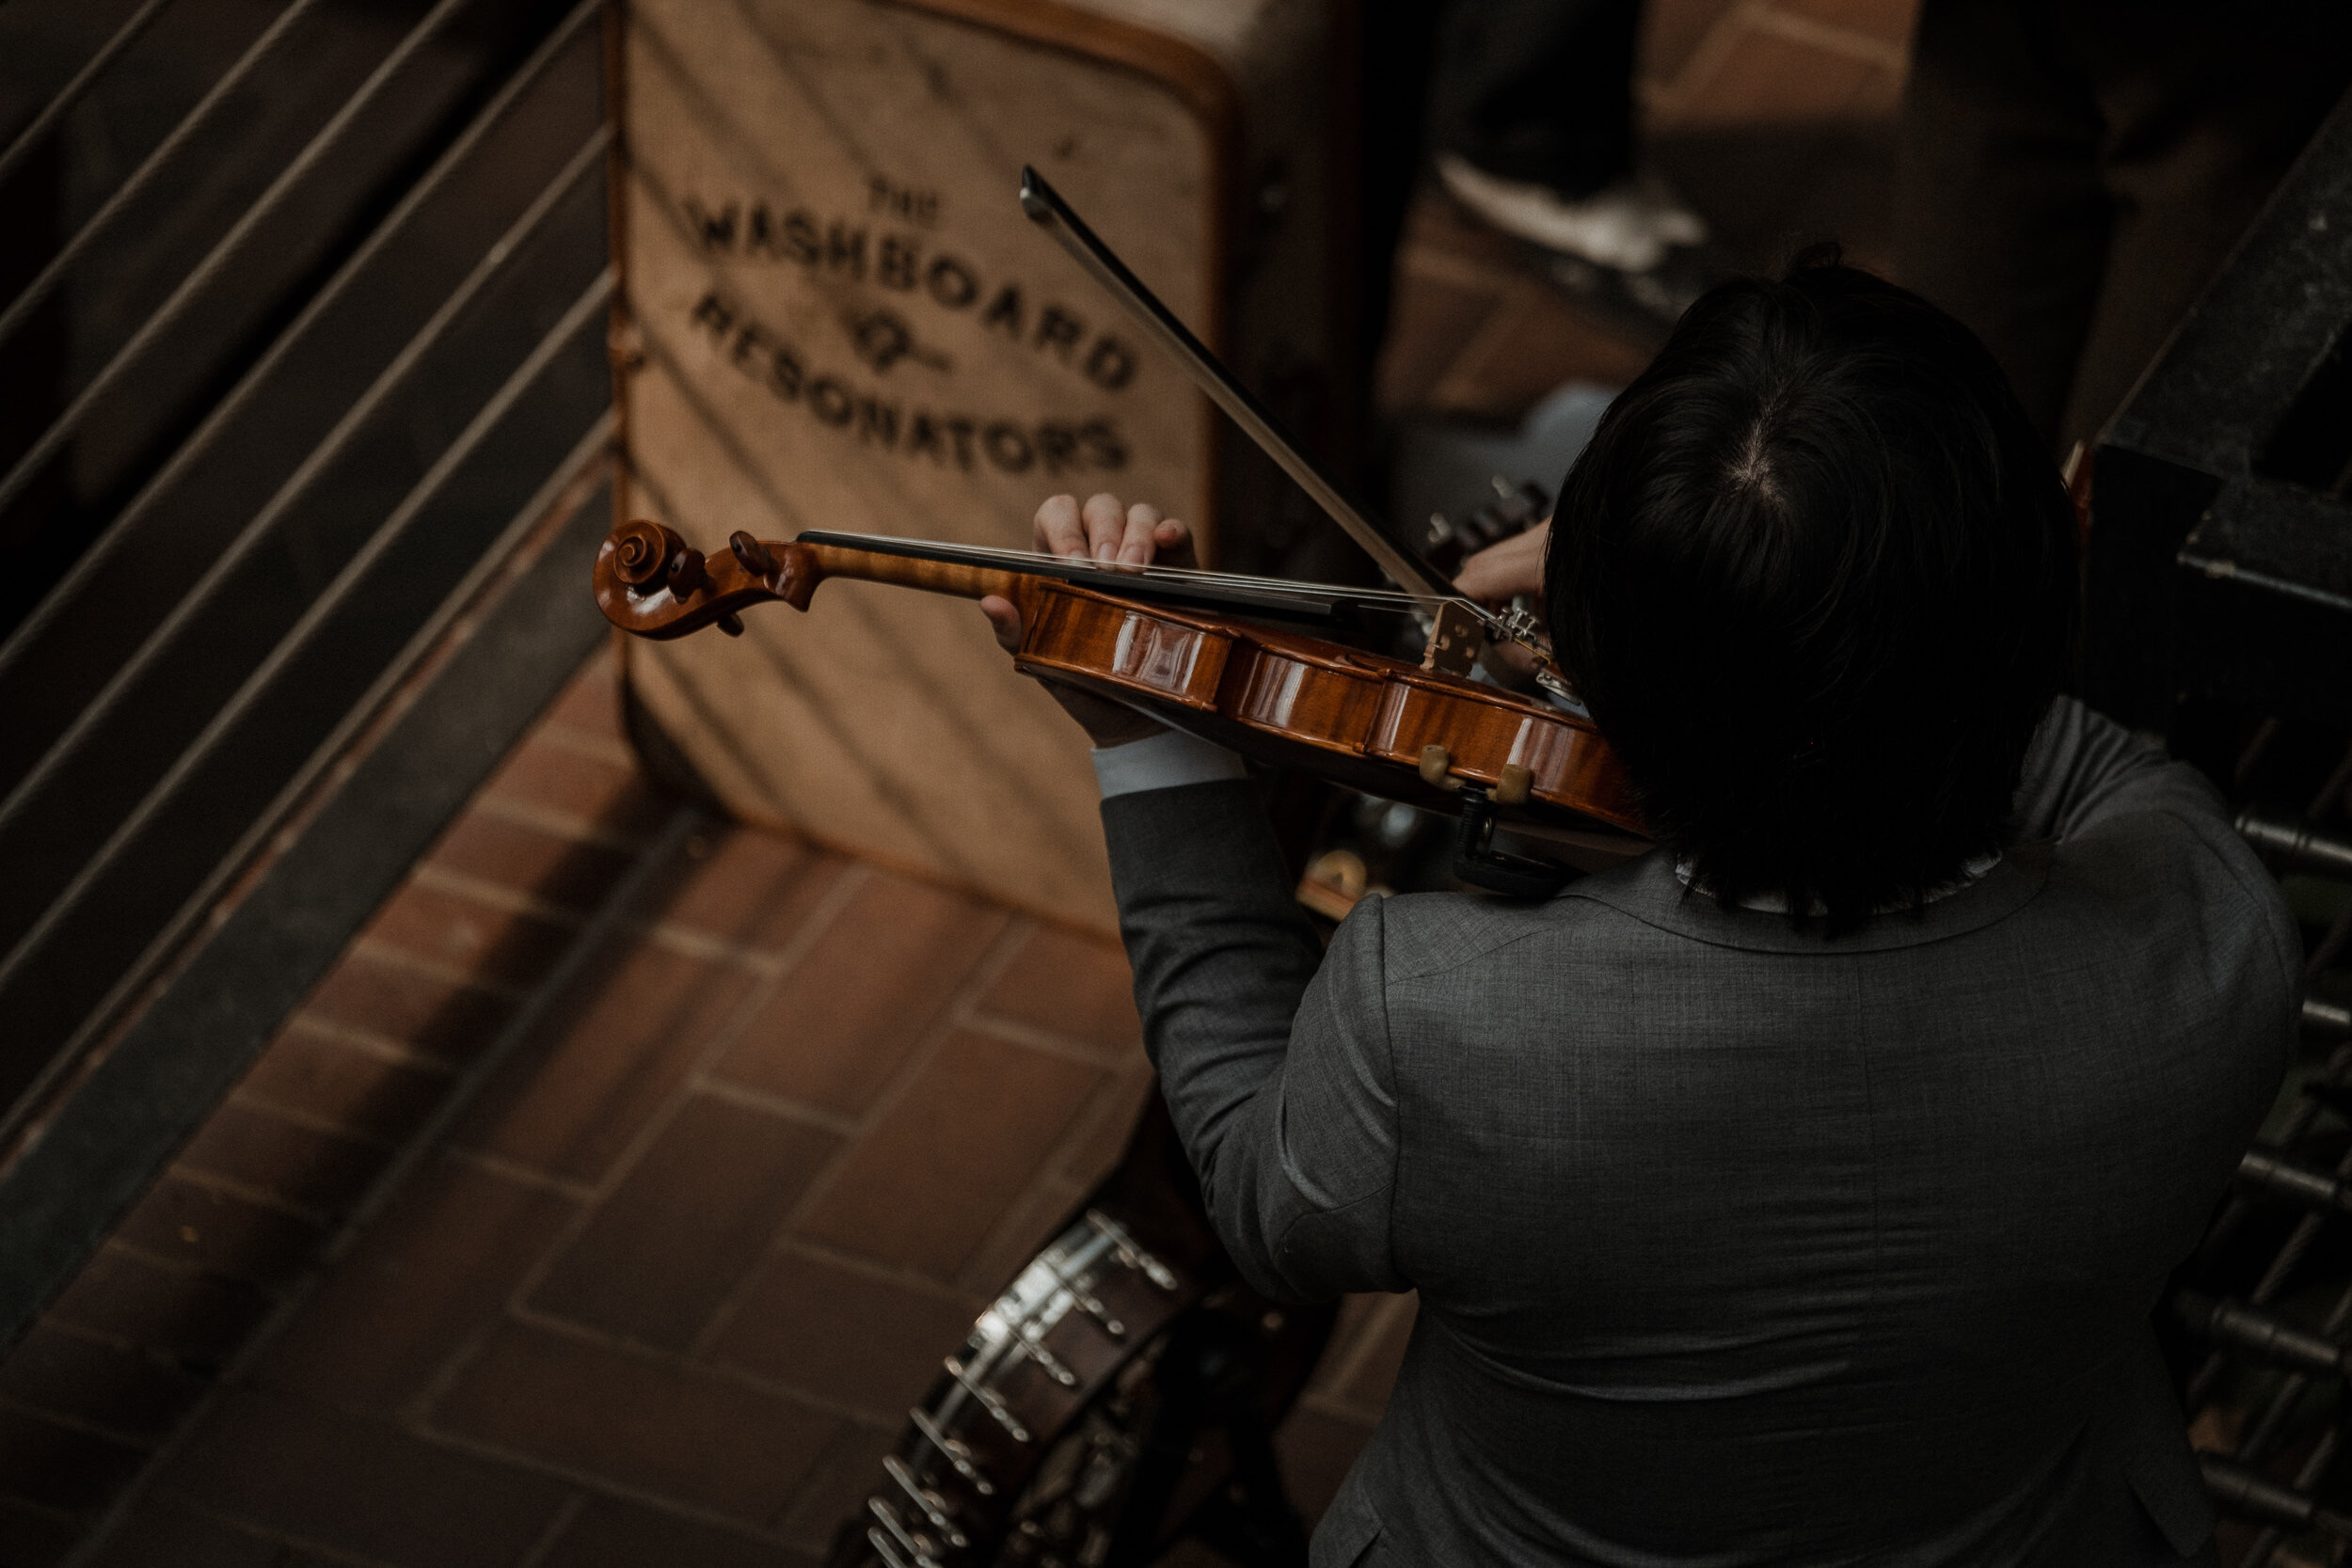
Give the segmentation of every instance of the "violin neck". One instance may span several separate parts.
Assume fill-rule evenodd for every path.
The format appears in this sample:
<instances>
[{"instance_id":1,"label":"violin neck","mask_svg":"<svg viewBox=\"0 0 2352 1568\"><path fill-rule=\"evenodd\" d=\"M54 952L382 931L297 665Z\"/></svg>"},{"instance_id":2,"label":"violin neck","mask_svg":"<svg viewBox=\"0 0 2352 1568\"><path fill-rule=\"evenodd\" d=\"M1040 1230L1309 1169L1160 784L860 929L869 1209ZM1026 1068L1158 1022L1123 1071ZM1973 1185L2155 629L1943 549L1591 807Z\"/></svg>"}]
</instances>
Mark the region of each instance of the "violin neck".
<instances>
[{"instance_id":1,"label":"violin neck","mask_svg":"<svg viewBox=\"0 0 2352 1568\"><path fill-rule=\"evenodd\" d=\"M1001 567L974 562L930 559L834 543L795 542L771 547L806 562L810 584L831 578L863 580L975 599L991 594L1015 597L1023 576Z\"/></svg>"},{"instance_id":2,"label":"violin neck","mask_svg":"<svg viewBox=\"0 0 2352 1568\"><path fill-rule=\"evenodd\" d=\"M1357 590L1332 585L1281 583L1194 571L1168 572L1108 565L1091 560L884 536L811 531L801 534L789 547L822 552L812 561L831 561L838 551L857 564L842 572L821 567L815 576L853 575L953 594L1018 595L1009 585L1049 578L1073 583L1117 597L1212 614L1231 614L1316 627L1329 633L1359 626L1361 594Z\"/></svg>"}]
</instances>

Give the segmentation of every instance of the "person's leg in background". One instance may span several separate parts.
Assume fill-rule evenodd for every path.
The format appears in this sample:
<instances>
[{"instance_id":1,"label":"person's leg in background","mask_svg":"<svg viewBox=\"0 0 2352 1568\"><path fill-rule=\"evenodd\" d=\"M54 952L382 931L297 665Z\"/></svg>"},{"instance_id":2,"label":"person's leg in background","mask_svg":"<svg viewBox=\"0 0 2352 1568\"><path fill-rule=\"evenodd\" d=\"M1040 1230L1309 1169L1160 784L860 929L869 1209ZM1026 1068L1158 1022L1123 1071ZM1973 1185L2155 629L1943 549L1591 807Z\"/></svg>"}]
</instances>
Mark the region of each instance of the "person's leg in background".
<instances>
[{"instance_id":1,"label":"person's leg in background","mask_svg":"<svg viewBox=\"0 0 2352 1568\"><path fill-rule=\"evenodd\" d=\"M1898 279L1954 314L1984 340L2043 435L2055 443L2106 262L2110 213L2095 169L2102 125L2090 81L2058 22L2061 0L1924 0L1902 108L1896 212Z\"/></svg>"},{"instance_id":2,"label":"person's leg in background","mask_svg":"<svg viewBox=\"0 0 2352 1568\"><path fill-rule=\"evenodd\" d=\"M2352 6L2203 0L1924 0L1906 94L1897 210L1899 279L1954 313L1984 338L2057 453L2096 437L2352 76Z\"/></svg>"},{"instance_id":3,"label":"person's leg in background","mask_svg":"<svg viewBox=\"0 0 2352 1568\"><path fill-rule=\"evenodd\" d=\"M1565 198L1586 198L1632 171L1632 83L1640 8L1638 0L1471 0L1448 7L1438 28L1429 106L1431 141L1438 150L1458 154L1490 176L1548 186Z\"/></svg>"},{"instance_id":4,"label":"person's leg in background","mask_svg":"<svg viewBox=\"0 0 2352 1568\"><path fill-rule=\"evenodd\" d=\"M1546 248L1625 272L1641 273L1656 268L1675 246L1697 245L1707 237L1704 224L1660 183L1636 172L1632 89L1641 10L1639 0L1457 0L1444 8L1437 26L1428 105L1428 138L1440 177L1454 196L1488 223Z\"/></svg>"},{"instance_id":5,"label":"person's leg in background","mask_svg":"<svg viewBox=\"0 0 2352 1568\"><path fill-rule=\"evenodd\" d=\"M1359 346L1367 384L1387 330L1393 282L1394 257L1425 157L1426 102L1430 91L1430 66L1439 7L1436 0L1364 0L1360 11L1358 145L1360 253Z\"/></svg>"},{"instance_id":6,"label":"person's leg in background","mask_svg":"<svg viewBox=\"0 0 2352 1568\"><path fill-rule=\"evenodd\" d=\"M2230 5L2166 0L2102 0L2080 7L2076 29L2105 124L2098 173L2113 212L2106 265L2058 431L2060 444L2093 440L2230 252L2352 79L2352 5L2263 3Z\"/></svg>"}]
</instances>

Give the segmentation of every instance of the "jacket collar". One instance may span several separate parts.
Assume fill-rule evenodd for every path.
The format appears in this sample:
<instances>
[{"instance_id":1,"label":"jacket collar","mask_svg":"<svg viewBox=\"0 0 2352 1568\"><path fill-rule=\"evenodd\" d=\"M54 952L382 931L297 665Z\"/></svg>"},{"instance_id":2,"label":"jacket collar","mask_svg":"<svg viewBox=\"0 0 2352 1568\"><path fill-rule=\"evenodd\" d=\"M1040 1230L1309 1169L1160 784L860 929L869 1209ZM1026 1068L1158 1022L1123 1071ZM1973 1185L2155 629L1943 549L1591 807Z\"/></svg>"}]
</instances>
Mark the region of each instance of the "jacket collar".
<instances>
[{"instance_id":1,"label":"jacket collar","mask_svg":"<svg viewBox=\"0 0 2352 1568\"><path fill-rule=\"evenodd\" d=\"M1917 914L1907 911L1874 916L1859 927L1830 939L1818 922L1793 929L1785 914L1741 908L1724 910L1712 896L1690 890L1677 876L1674 857L1662 848L1569 886L1560 896L1597 901L1658 929L1715 945L1755 951L1831 956L1916 946L1983 928L2017 911L2040 893L2048 876L2049 846L2028 845L2011 847L1994 866L1970 885L1931 902Z\"/></svg>"}]
</instances>

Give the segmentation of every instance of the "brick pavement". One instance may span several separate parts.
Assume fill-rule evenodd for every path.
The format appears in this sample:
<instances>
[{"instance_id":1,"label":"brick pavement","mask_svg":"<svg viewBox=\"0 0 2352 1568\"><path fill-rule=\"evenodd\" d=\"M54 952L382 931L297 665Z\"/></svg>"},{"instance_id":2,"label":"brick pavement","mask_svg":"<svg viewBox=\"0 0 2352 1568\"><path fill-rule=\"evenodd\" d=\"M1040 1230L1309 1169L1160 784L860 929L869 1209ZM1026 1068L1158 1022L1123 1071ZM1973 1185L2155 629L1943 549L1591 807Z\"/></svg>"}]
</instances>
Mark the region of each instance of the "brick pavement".
<instances>
[{"instance_id":1,"label":"brick pavement","mask_svg":"<svg viewBox=\"0 0 2352 1568\"><path fill-rule=\"evenodd\" d=\"M553 1564L807 1562L859 1497L905 1414L976 1312L1115 1158L1149 1081L1117 948L791 841L716 823L647 789L623 739L610 654L599 654L385 909L91 1267L0 1371L0 1563L47 1562L156 1455L100 1563ZM1395 1303L1364 1303L1283 1443L1304 1499L1319 1507L1370 1428L1406 1323Z\"/></svg>"},{"instance_id":2,"label":"brick pavement","mask_svg":"<svg viewBox=\"0 0 2352 1568\"><path fill-rule=\"evenodd\" d=\"M57 1562L97 1519L114 1524L91 1560L114 1568L157 1565L572 1568L806 1563L858 1497L938 1355L1115 1156L1147 1085L1121 957L1105 944L794 842L714 823L649 788L622 733L611 656L597 656L432 851L178 1162L0 1370L0 1568ZM1729 241L1756 258L1807 227L1881 245L1886 123L1911 11L1907 0L1661 0L1650 8L1641 95L1653 147ZM1495 238L1424 202L1409 236L1383 392L1390 406L1508 418L1564 378L1622 379L1642 352L1580 314ZM1319 1511L1379 1415L1412 1319L1409 1297L1349 1301L1331 1350L1279 1441L1298 1500Z\"/></svg>"}]
</instances>

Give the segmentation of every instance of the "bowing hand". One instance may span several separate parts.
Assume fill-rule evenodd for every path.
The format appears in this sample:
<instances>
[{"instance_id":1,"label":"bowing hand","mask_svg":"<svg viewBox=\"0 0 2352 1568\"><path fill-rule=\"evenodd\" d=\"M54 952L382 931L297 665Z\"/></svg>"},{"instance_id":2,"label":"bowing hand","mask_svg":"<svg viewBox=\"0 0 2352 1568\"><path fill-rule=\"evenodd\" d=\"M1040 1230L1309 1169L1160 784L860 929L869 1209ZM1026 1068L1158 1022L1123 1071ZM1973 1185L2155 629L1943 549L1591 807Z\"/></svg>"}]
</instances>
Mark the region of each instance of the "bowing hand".
<instances>
[{"instance_id":1,"label":"bowing hand","mask_svg":"<svg viewBox=\"0 0 2352 1568\"><path fill-rule=\"evenodd\" d=\"M1453 583L1457 592L1491 610L1502 610L1522 594L1541 603L1544 588L1544 566L1550 525L1549 519L1467 557ZM1481 656L1497 674L1506 677L1506 684L1527 681L1535 671L1535 658L1517 642L1500 641L1489 644Z\"/></svg>"},{"instance_id":2,"label":"bowing hand","mask_svg":"<svg viewBox=\"0 0 2352 1568\"><path fill-rule=\"evenodd\" d=\"M1550 525L1549 519L1467 557L1453 583L1459 594L1492 609L1501 609L1521 594L1540 599L1544 590L1544 563Z\"/></svg>"}]
</instances>

